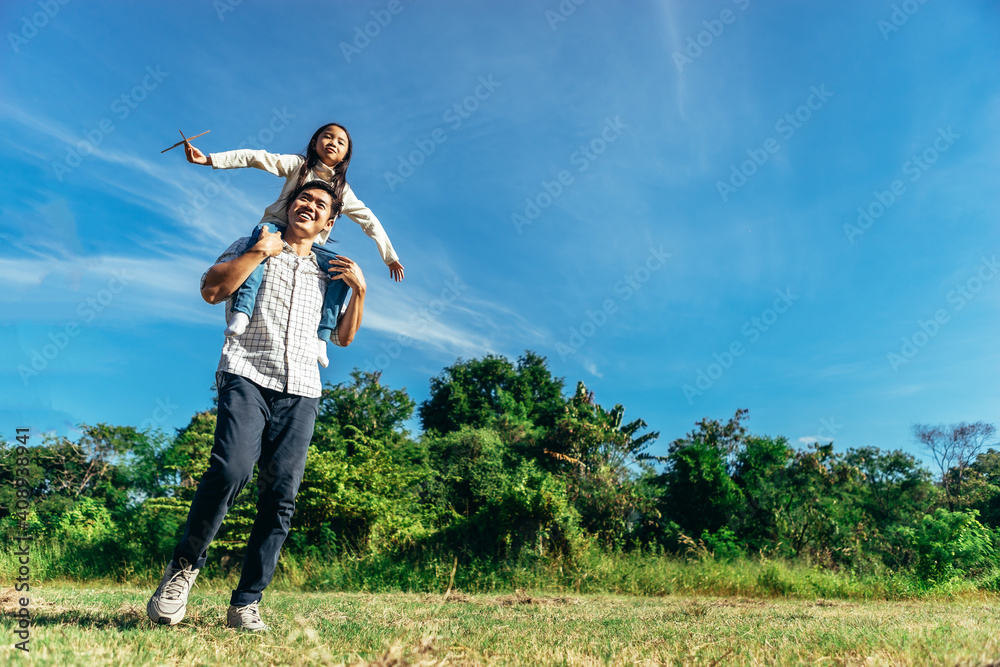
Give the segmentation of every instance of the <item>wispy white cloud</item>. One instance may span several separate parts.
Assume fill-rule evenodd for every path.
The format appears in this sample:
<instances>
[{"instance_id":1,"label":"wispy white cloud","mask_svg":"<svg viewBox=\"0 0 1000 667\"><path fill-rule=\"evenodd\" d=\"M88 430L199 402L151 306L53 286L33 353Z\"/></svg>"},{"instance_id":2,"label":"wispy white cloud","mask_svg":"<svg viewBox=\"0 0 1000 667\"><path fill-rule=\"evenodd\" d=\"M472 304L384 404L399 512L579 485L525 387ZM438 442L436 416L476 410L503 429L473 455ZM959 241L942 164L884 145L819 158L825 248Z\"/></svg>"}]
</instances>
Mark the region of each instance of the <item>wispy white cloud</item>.
<instances>
[{"instance_id":1,"label":"wispy white cloud","mask_svg":"<svg viewBox=\"0 0 1000 667\"><path fill-rule=\"evenodd\" d=\"M380 291L377 299L369 299L366 305L364 326L371 331L378 332L394 340L403 339L409 344L442 351L454 356L475 356L496 352L498 345L497 330L483 324L495 316L483 310L492 308L490 304L479 299L474 306L469 295L470 288L457 278L445 281L446 287L438 291L411 287L404 293L394 286Z\"/></svg>"},{"instance_id":2,"label":"wispy white cloud","mask_svg":"<svg viewBox=\"0 0 1000 667\"><path fill-rule=\"evenodd\" d=\"M79 139L60 124L47 118L40 114L30 113L7 101L0 101L0 114L7 119L14 121L41 134L46 135L68 144L76 143Z\"/></svg>"},{"instance_id":3,"label":"wispy white cloud","mask_svg":"<svg viewBox=\"0 0 1000 667\"><path fill-rule=\"evenodd\" d=\"M202 301L199 292L199 278L207 267L207 263L188 257L144 258L111 256L100 258L85 258L56 262L46 259L12 259L3 261L0 278L22 286L18 290L0 290L0 303L15 319L38 324L62 322L90 306L109 319L183 321L196 324L221 323L223 317L213 312L212 307Z\"/></svg>"},{"instance_id":4,"label":"wispy white cloud","mask_svg":"<svg viewBox=\"0 0 1000 667\"><path fill-rule=\"evenodd\" d=\"M61 323L74 317L94 299L106 301L101 308L101 319L158 321L223 326L223 317L218 308L203 303L198 292L199 278L209 265L202 259L179 255L158 258L140 258L124 256L76 258L55 262L47 258L18 258L5 261L0 267L0 280L20 288L0 292L0 304L16 318L36 324ZM469 288L457 280L445 281L458 289L435 291L413 287L405 292L392 288L380 291L378 299L369 299L366 307L364 327L393 341L405 340L406 344L455 356L471 357L529 347L520 336L525 330L535 339L543 334L504 306L469 296ZM501 320L514 324L504 327L497 325Z\"/></svg>"},{"instance_id":5,"label":"wispy white cloud","mask_svg":"<svg viewBox=\"0 0 1000 667\"><path fill-rule=\"evenodd\" d=\"M177 160L155 162L133 153L91 144L92 150L80 159L90 165L86 171L90 178L103 185L120 200L146 209L155 214L166 218L184 230L181 239L190 242L190 248L212 247L222 249L238 234L246 232L261 218L262 210L248 201L248 195L216 170L191 167L185 163L178 169ZM42 136L70 146L76 145L82 139L59 123L40 114L27 112L9 102L0 102L0 115ZM122 227L128 231L135 230L138 236L160 237L169 236L170 230L144 229L141 225L127 224ZM93 167L100 162L116 168L110 171ZM219 222L219 210L225 211L225 222ZM237 225L226 222L241 220Z\"/></svg>"},{"instance_id":6,"label":"wispy white cloud","mask_svg":"<svg viewBox=\"0 0 1000 667\"><path fill-rule=\"evenodd\" d=\"M670 1L659 4L666 38L665 50L672 54L683 49L682 41L677 24L677 13L682 10L683 4ZM674 87L678 116L683 120L687 120L685 108L685 98L686 78L677 75L674 80Z\"/></svg>"}]
</instances>

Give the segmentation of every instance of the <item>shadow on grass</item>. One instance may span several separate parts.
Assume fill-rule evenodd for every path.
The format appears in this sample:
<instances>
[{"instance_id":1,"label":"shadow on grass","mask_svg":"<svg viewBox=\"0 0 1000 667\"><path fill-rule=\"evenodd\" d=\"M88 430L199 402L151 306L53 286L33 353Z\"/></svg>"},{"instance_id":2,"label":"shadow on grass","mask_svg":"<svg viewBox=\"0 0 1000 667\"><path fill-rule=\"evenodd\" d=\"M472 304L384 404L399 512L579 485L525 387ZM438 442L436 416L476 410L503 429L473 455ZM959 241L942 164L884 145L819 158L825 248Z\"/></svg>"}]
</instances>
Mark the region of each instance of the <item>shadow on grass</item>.
<instances>
[{"instance_id":1,"label":"shadow on grass","mask_svg":"<svg viewBox=\"0 0 1000 667\"><path fill-rule=\"evenodd\" d=\"M71 626L84 630L116 630L121 632L133 630L155 630L162 629L166 632L170 626L160 626L152 623L148 618L144 607L132 604L123 604L120 608L114 611L103 610L93 611L82 609L65 608L59 609L41 608L33 615L31 623L35 627L48 627ZM169 628L175 631L187 627L210 626L224 620L224 616L208 612L190 613L180 625Z\"/></svg>"},{"instance_id":2,"label":"shadow on grass","mask_svg":"<svg viewBox=\"0 0 1000 667\"><path fill-rule=\"evenodd\" d=\"M147 629L154 627L145 616L135 617L130 615L114 616L104 613L91 613L72 611L57 613L39 613L32 618L32 626L37 627L72 625L84 629L95 629L102 630L115 629L120 631L133 630L142 628Z\"/></svg>"}]
</instances>

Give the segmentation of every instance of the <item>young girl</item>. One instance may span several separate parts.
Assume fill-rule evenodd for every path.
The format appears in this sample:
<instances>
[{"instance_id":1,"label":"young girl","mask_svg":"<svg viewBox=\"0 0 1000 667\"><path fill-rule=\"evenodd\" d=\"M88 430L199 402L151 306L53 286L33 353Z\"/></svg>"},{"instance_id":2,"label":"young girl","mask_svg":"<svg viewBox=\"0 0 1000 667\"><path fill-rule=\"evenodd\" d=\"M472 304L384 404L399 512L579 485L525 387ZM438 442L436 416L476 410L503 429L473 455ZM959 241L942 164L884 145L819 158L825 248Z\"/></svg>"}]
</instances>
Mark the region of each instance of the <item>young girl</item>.
<instances>
[{"instance_id":1,"label":"young girl","mask_svg":"<svg viewBox=\"0 0 1000 667\"><path fill-rule=\"evenodd\" d=\"M347 129L334 122L318 128L310 140L304 156L268 153L262 150L237 150L206 155L188 142L184 144L188 162L212 166L217 169L252 167L264 170L287 179L277 200L265 209L263 217L251 237L255 241L263 227L274 232L287 226L286 210L289 198L300 185L315 179L330 182L341 197L342 207L340 212L359 224L366 235L376 242L379 252L393 279L398 282L404 278L404 270L379 220L355 195L345 180L352 153L352 143ZM225 336L237 336L245 332L264 270L262 265L257 267L234 295ZM326 346L336 322L335 304L339 303L337 290L328 290L318 333L317 357L322 366L328 366ZM329 232L323 232L313 246L319 265L325 268L337 255L323 247L329 237Z\"/></svg>"}]
</instances>

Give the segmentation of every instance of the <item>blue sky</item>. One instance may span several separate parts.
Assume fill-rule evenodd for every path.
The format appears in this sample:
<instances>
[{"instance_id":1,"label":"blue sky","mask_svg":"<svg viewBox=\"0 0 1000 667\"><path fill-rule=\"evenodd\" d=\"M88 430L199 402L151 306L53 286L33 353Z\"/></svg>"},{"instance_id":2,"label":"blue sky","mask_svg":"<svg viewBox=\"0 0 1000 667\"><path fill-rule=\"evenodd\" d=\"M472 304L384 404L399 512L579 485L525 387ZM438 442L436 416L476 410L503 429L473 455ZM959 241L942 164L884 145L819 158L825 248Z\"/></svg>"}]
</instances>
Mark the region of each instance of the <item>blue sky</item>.
<instances>
[{"instance_id":1,"label":"blue sky","mask_svg":"<svg viewBox=\"0 0 1000 667\"><path fill-rule=\"evenodd\" d=\"M19 427L74 436L78 424L99 422L177 428L211 404L210 389L223 338L224 314L198 296L198 277L230 242L250 231L282 182L258 170L215 171L185 163L181 149L159 154L185 130L206 153L250 143L279 154L300 152L315 128L334 119L349 128L355 144L349 183L384 224L407 271L404 283L392 284L372 242L343 217L334 230L338 251L360 262L370 283L363 330L350 348L333 350L323 381L340 382L353 367L383 370L383 381L423 401L430 377L458 359L535 350L571 388L582 379L608 408L617 402L661 432L660 449L705 416L723 419L749 407L751 429L802 443L833 438L838 447L914 448L912 423L1000 422L996 330L1000 305L999 86L1000 10L987 0L809 3L714 0L710 2L310 2L121 3L39 0L3 2L0 97L0 347L0 434Z\"/></svg>"}]
</instances>

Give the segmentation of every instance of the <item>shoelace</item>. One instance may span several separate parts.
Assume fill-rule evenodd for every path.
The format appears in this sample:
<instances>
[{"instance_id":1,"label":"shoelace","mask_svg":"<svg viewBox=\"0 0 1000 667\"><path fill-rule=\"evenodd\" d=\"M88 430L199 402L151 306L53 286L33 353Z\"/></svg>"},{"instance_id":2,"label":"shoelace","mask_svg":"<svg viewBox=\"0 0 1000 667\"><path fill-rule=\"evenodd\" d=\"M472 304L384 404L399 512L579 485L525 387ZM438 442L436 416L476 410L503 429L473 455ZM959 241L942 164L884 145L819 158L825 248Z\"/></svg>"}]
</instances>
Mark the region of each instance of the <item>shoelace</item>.
<instances>
[{"instance_id":1,"label":"shoelace","mask_svg":"<svg viewBox=\"0 0 1000 667\"><path fill-rule=\"evenodd\" d=\"M256 623L262 623L259 611L259 607L257 601L245 606L236 608L236 613L240 615L247 614L251 615L250 621Z\"/></svg>"},{"instance_id":2,"label":"shoelace","mask_svg":"<svg viewBox=\"0 0 1000 667\"><path fill-rule=\"evenodd\" d=\"M194 574L193 570L186 568L178 571L167 583L163 589L162 597L169 600L174 600L179 598L185 590L192 585Z\"/></svg>"}]
</instances>

